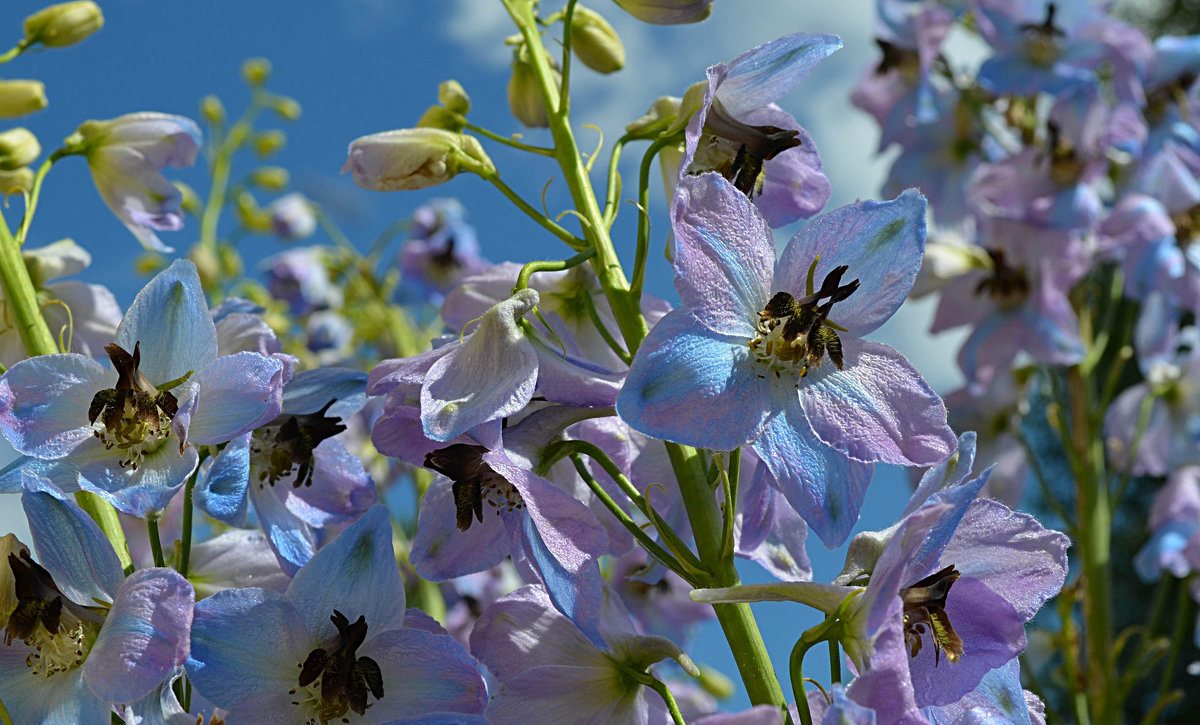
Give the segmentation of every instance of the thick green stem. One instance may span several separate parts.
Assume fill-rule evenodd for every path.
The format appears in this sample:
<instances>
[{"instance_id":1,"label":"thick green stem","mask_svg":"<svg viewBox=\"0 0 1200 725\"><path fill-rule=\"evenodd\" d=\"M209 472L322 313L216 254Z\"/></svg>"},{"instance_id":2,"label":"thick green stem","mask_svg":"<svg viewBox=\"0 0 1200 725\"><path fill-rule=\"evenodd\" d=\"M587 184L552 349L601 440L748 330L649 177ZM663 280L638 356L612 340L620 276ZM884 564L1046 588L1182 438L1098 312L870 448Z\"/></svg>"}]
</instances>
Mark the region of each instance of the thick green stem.
<instances>
[{"instance_id":1,"label":"thick green stem","mask_svg":"<svg viewBox=\"0 0 1200 725\"><path fill-rule=\"evenodd\" d=\"M146 517L147 532L152 554L153 562L156 567L165 567L165 560L162 548L158 523L158 519L153 515Z\"/></svg>"},{"instance_id":2,"label":"thick green stem","mask_svg":"<svg viewBox=\"0 0 1200 725\"><path fill-rule=\"evenodd\" d=\"M184 578L188 576L190 564L190 552L192 540L193 516L193 503L192 499L194 488L199 471L198 467L188 481L185 487L184 498L182 503L183 507L180 552L178 571Z\"/></svg>"}]
</instances>

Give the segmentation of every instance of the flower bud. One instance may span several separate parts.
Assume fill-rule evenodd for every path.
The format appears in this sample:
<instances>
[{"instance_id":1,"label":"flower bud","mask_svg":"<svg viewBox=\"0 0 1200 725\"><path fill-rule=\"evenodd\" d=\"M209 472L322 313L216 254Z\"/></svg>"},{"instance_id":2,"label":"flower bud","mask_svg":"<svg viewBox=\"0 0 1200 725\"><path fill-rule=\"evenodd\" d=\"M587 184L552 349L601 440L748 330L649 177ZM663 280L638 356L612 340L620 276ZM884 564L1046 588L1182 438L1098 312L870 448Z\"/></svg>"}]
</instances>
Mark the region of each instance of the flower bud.
<instances>
[{"instance_id":1,"label":"flower bud","mask_svg":"<svg viewBox=\"0 0 1200 725\"><path fill-rule=\"evenodd\" d=\"M452 79L441 82L438 89L438 101L449 111L460 114L465 115L470 111L470 98L458 81Z\"/></svg>"},{"instance_id":2,"label":"flower bud","mask_svg":"<svg viewBox=\"0 0 1200 725\"><path fill-rule=\"evenodd\" d=\"M215 95L207 95L201 100L200 109L202 118L208 123L215 126L224 123L226 116L225 108L219 98Z\"/></svg>"},{"instance_id":3,"label":"flower bud","mask_svg":"<svg viewBox=\"0 0 1200 725\"><path fill-rule=\"evenodd\" d=\"M348 159L342 171L350 170L356 183L362 188L384 191L421 189L443 183L462 171L486 175L495 173L495 168L475 138L434 128L417 128L384 132L359 138L350 144Z\"/></svg>"},{"instance_id":4,"label":"flower bud","mask_svg":"<svg viewBox=\"0 0 1200 725\"><path fill-rule=\"evenodd\" d=\"M273 232L282 239L301 239L309 237L315 232L317 225L317 218L312 205L301 193L291 193L273 201L266 209L270 216L270 225Z\"/></svg>"},{"instance_id":5,"label":"flower bud","mask_svg":"<svg viewBox=\"0 0 1200 725\"><path fill-rule=\"evenodd\" d=\"M277 115L282 119L286 121L295 121L300 118L302 110L299 102L289 97L283 96L278 96L273 99L272 108Z\"/></svg>"},{"instance_id":6,"label":"flower bud","mask_svg":"<svg viewBox=\"0 0 1200 725\"><path fill-rule=\"evenodd\" d=\"M528 47L522 44L515 53L512 68L512 72L507 89L508 100L511 113L524 125L532 128L549 126L549 122L546 108L532 64L528 58ZM557 70L553 69L553 85L561 85L561 77Z\"/></svg>"},{"instance_id":7,"label":"flower bud","mask_svg":"<svg viewBox=\"0 0 1200 725\"><path fill-rule=\"evenodd\" d=\"M24 22L25 44L30 45L38 43L48 47L66 47L80 42L103 27L104 20L100 7L90 0L81 0L53 5L25 18Z\"/></svg>"},{"instance_id":8,"label":"flower bud","mask_svg":"<svg viewBox=\"0 0 1200 725\"><path fill-rule=\"evenodd\" d=\"M281 150L286 145L286 136L282 131L276 130L271 130L256 135L252 141L252 146L256 155L261 158L265 158Z\"/></svg>"},{"instance_id":9,"label":"flower bud","mask_svg":"<svg viewBox=\"0 0 1200 725\"><path fill-rule=\"evenodd\" d=\"M615 30L599 13L583 6L576 6L572 18L572 48L578 59L591 69L601 73L611 73L621 69L625 64L625 49Z\"/></svg>"},{"instance_id":10,"label":"flower bud","mask_svg":"<svg viewBox=\"0 0 1200 725\"><path fill-rule=\"evenodd\" d=\"M427 109L421 116L416 125L420 128L435 128L457 133L464 128L466 120L462 115L454 112L440 105L434 105Z\"/></svg>"},{"instance_id":11,"label":"flower bud","mask_svg":"<svg viewBox=\"0 0 1200 725\"><path fill-rule=\"evenodd\" d=\"M0 197L31 190L34 176L33 170L27 168L21 168L9 171L0 170Z\"/></svg>"},{"instance_id":12,"label":"flower bud","mask_svg":"<svg viewBox=\"0 0 1200 725\"><path fill-rule=\"evenodd\" d=\"M41 154L41 148L36 137L31 132L24 128L14 128L0 134L0 169L11 171L31 164Z\"/></svg>"},{"instance_id":13,"label":"flower bud","mask_svg":"<svg viewBox=\"0 0 1200 725\"><path fill-rule=\"evenodd\" d=\"M671 121L677 118L681 103L681 98L673 96L663 96L656 100L644 115L626 126L627 133L634 134L641 132L663 121Z\"/></svg>"},{"instance_id":14,"label":"flower bud","mask_svg":"<svg viewBox=\"0 0 1200 725\"><path fill-rule=\"evenodd\" d=\"M0 82L0 118L16 118L45 108L48 104L43 83L35 80L6 80Z\"/></svg>"},{"instance_id":15,"label":"flower bud","mask_svg":"<svg viewBox=\"0 0 1200 725\"><path fill-rule=\"evenodd\" d=\"M251 173L250 178L251 183L262 189L269 191L279 191L285 188L289 182L289 174L287 170L281 167L269 166L264 166L256 169Z\"/></svg>"},{"instance_id":16,"label":"flower bud","mask_svg":"<svg viewBox=\"0 0 1200 725\"><path fill-rule=\"evenodd\" d=\"M266 58L252 58L245 61L242 66L241 70L243 78L248 85L255 88L263 86L269 78L271 71L271 64Z\"/></svg>"},{"instance_id":17,"label":"flower bud","mask_svg":"<svg viewBox=\"0 0 1200 725\"><path fill-rule=\"evenodd\" d=\"M172 182L181 195L181 210L197 216L201 214L203 207L203 203L199 196L191 186L177 180Z\"/></svg>"},{"instance_id":18,"label":"flower bud","mask_svg":"<svg viewBox=\"0 0 1200 725\"><path fill-rule=\"evenodd\" d=\"M682 24L698 22L708 17L711 12L713 0L614 0L616 4L638 19L648 23L664 25Z\"/></svg>"}]
</instances>

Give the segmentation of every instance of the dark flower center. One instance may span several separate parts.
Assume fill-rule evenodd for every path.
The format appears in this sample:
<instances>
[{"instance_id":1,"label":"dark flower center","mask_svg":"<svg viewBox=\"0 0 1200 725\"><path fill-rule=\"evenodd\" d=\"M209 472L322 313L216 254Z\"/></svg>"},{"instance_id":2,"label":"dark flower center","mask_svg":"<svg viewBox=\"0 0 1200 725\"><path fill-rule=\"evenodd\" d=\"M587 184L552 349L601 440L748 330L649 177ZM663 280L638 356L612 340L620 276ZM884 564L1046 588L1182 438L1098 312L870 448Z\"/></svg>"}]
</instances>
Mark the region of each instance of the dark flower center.
<instances>
[{"instance_id":1,"label":"dark flower center","mask_svg":"<svg viewBox=\"0 0 1200 725\"><path fill-rule=\"evenodd\" d=\"M714 99L704 126L704 134L698 146L688 173L697 174L712 170L720 173L740 191L750 197L762 190L759 184L764 162L770 160L783 151L801 145L798 131L768 125L756 126L739 121L726 111L718 99Z\"/></svg>"},{"instance_id":2,"label":"dark flower center","mask_svg":"<svg viewBox=\"0 0 1200 725\"><path fill-rule=\"evenodd\" d=\"M1070 186L1077 183L1085 167L1085 159L1076 150L1070 141L1062 137L1059 125L1050 120L1047 124L1047 142L1049 161L1049 174L1052 180L1061 186Z\"/></svg>"},{"instance_id":3,"label":"dark flower center","mask_svg":"<svg viewBox=\"0 0 1200 725\"><path fill-rule=\"evenodd\" d=\"M1048 67L1058 60L1062 52L1061 42L1066 36L1066 32L1055 24L1056 5L1053 1L1046 5L1046 15L1042 23L1024 23L1019 26L1022 36L1022 45L1026 59L1031 63L1038 66Z\"/></svg>"},{"instance_id":4,"label":"dark flower center","mask_svg":"<svg viewBox=\"0 0 1200 725\"><path fill-rule=\"evenodd\" d=\"M17 604L5 624L4 645L10 645L16 639L35 649L25 660L32 674L48 678L79 666L84 661L98 630L94 625L99 618L65 599L49 573L31 558L28 550L22 549L17 553L9 553L7 563L11 572Z\"/></svg>"},{"instance_id":5,"label":"dark flower center","mask_svg":"<svg viewBox=\"0 0 1200 725\"><path fill-rule=\"evenodd\" d=\"M367 702L368 692L378 701L384 697L382 674L379 666L371 657L357 656L356 650L364 642L367 630L364 616L360 616L353 624L337 609L330 618L337 630L337 636L330 649L323 646L313 649L300 666L299 687L307 690L312 699L291 701L293 705L312 704L321 725L342 717L351 709L361 717L369 706ZM297 694L297 688L293 688L288 694ZM310 719L309 724L315 725L315 721Z\"/></svg>"},{"instance_id":6,"label":"dark flower center","mask_svg":"<svg viewBox=\"0 0 1200 725\"><path fill-rule=\"evenodd\" d=\"M116 387L97 391L89 405L88 420L95 427L94 435L102 441L107 449L117 448L128 455L118 463L137 471L147 452L158 449L163 441L170 436L170 425L178 411L178 400L168 390L185 381L192 373L156 387L139 371L140 359L140 341L131 354L115 343L106 345L105 349L118 375Z\"/></svg>"},{"instance_id":7,"label":"dark flower center","mask_svg":"<svg viewBox=\"0 0 1200 725\"><path fill-rule=\"evenodd\" d=\"M977 295L988 294L1001 308L1008 309L1021 304L1028 296L1030 289L1029 281L1025 269L1008 265L1004 251L999 249L986 251L993 263L991 276L980 281L974 290Z\"/></svg>"},{"instance_id":8,"label":"dark flower center","mask_svg":"<svg viewBox=\"0 0 1200 725\"><path fill-rule=\"evenodd\" d=\"M321 442L346 430L340 418L325 415L336 399L332 399L318 411L308 414L281 414L267 424L255 430L251 439L252 466L258 473L258 482L272 485L296 471L293 487L311 486L313 471L313 452Z\"/></svg>"},{"instance_id":9,"label":"dark flower center","mask_svg":"<svg viewBox=\"0 0 1200 725\"><path fill-rule=\"evenodd\" d=\"M960 576L954 565L951 565L900 590L900 594L903 604L903 618L905 642L911 657L915 658L921 649L923 636L927 631L935 649L935 668L940 662L940 654L944 652L947 660L952 663L957 662L964 652L963 643L953 628L944 609L948 592Z\"/></svg>"},{"instance_id":10,"label":"dark flower center","mask_svg":"<svg viewBox=\"0 0 1200 725\"><path fill-rule=\"evenodd\" d=\"M487 449L481 446L462 444L455 444L448 447L430 452L425 457L425 466L451 479L453 496L456 509L456 524L460 531L467 531L472 524L472 515L478 522L483 522L483 506L485 501L499 513L524 509L524 502L518 490L502 476L494 471L482 458Z\"/></svg>"},{"instance_id":11,"label":"dark flower center","mask_svg":"<svg viewBox=\"0 0 1200 725\"><path fill-rule=\"evenodd\" d=\"M1171 216L1176 232L1175 238L1178 247L1186 250L1200 235L1200 204Z\"/></svg>"},{"instance_id":12,"label":"dark flower center","mask_svg":"<svg viewBox=\"0 0 1200 725\"><path fill-rule=\"evenodd\" d=\"M899 70L902 77L914 84L918 79L920 72L920 62L918 54L915 50L901 47L881 38L876 38L875 41L882 52L882 57L875 70L875 75L882 75L894 70Z\"/></svg>"},{"instance_id":13,"label":"dark flower center","mask_svg":"<svg viewBox=\"0 0 1200 725\"><path fill-rule=\"evenodd\" d=\"M827 318L834 304L852 295L860 285L858 279L844 285L840 282L848 267L839 266L830 272L823 281L820 289L798 300L785 291L777 293L760 313L756 336L750 340L749 346L757 361L767 367L778 377L785 373L793 373L801 377L806 376L810 368L819 366L826 353L840 371L843 365L842 341Z\"/></svg>"}]
</instances>

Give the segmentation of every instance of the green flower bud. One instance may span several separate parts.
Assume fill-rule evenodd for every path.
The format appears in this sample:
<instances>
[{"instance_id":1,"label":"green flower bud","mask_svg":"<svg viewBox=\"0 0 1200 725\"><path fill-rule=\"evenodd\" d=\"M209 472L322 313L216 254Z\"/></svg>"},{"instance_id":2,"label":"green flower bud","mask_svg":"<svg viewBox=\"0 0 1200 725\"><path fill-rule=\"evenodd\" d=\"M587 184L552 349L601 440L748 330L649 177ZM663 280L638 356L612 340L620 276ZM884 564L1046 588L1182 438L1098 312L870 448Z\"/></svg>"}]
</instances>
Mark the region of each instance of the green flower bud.
<instances>
[{"instance_id":1,"label":"green flower bud","mask_svg":"<svg viewBox=\"0 0 1200 725\"><path fill-rule=\"evenodd\" d=\"M225 108L219 98L215 95L207 95L202 100L200 106L201 115L207 123L215 126L224 123L226 116Z\"/></svg>"},{"instance_id":2,"label":"green flower bud","mask_svg":"<svg viewBox=\"0 0 1200 725\"><path fill-rule=\"evenodd\" d=\"M31 190L34 177L33 171L28 168L20 168L13 170L0 170L0 197Z\"/></svg>"},{"instance_id":3,"label":"green flower bud","mask_svg":"<svg viewBox=\"0 0 1200 725\"><path fill-rule=\"evenodd\" d=\"M287 187L290 178L287 170L281 167L267 166L257 168L251 173L250 178L251 183L267 191L280 191Z\"/></svg>"},{"instance_id":4,"label":"green flower bud","mask_svg":"<svg viewBox=\"0 0 1200 725\"><path fill-rule=\"evenodd\" d=\"M219 244L217 248L217 255L221 277L223 279L236 279L242 276L244 269L244 265L241 257L236 250L236 249L228 244Z\"/></svg>"},{"instance_id":5,"label":"green flower bud","mask_svg":"<svg viewBox=\"0 0 1200 725\"><path fill-rule=\"evenodd\" d=\"M272 108L277 115L282 119L286 121L295 121L300 118L302 110L299 102L289 97L283 96L278 96L273 101Z\"/></svg>"},{"instance_id":6,"label":"green flower bud","mask_svg":"<svg viewBox=\"0 0 1200 725\"><path fill-rule=\"evenodd\" d=\"M666 121L671 122L678 116L681 103L681 98L672 96L663 96L656 100L644 115L626 126L626 131L631 134L637 134L656 124Z\"/></svg>"},{"instance_id":7,"label":"green flower bud","mask_svg":"<svg viewBox=\"0 0 1200 725\"><path fill-rule=\"evenodd\" d=\"M243 190L234 200L235 211L241 225L252 231L267 233L271 228L270 215L258 205L252 194Z\"/></svg>"},{"instance_id":8,"label":"green flower bud","mask_svg":"<svg viewBox=\"0 0 1200 725\"><path fill-rule=\"evenodd\" d=\"M546 109L532 64L528 58L528 48L522 43L515 52L512 67L512 73L507 88L507 95L511 113L524 125L531 128L548 127L549 123ZM557 86L561 85L561 75L552 66L553 74L552 83Z\"/></svg>"},{"instance_id":9,"label":"green flower bud","mask_svg":"<svg viewBox=\"0 0 1200 725\"><path fill-rule=\"evenodd\" d=\"M39 43L48 47L66 47L80 42L103 27L104 20L100 7L90 0L79 0L50 6L24 19L25 46Z\"/></svg>"},{"instance_id":10,"label":"green flower bud","mask_svg":"<svg viewBox=\"0 0 1200 725\"><path fill-rule=\"evenodd\" d=\"M460 83L452 79L441 82L438 89L438 100L447 110L465 116L470 110L470 99Z\"/></svg>"},{"instance_id":11,"label":"green flower bud","mask_svg":"<svg viewBox=\"0 0 1200 725\"><path fill-rule=\"evenodd\" d=\"M135 259L133 266L135 274L148 277L158 273L167 267L167 258L161 254L154 252L146 252Z\"/></svg>"},{"instance_id":12,"label":"green flower bud","mask_svg":"<svg viewBox=\"0 0 1200 725\"><path fill-rule=\"evenodd\" d=\"M347 161L342 171L351 171L356 184L363 188L381 191L410 190L430 187L443 183L463 171L479 174L485 176L495 174L495 168L477 140L473 137L434 128L416 128L384 132L357 139L351 143Z\"/></svg>"},{"instance_id":13,"label":"green flower bud","mask_svg":"<svg viewBox=\"0 0 1200 725\"><path fill-rule=\"evenodd\" d=\"M625 49L618 35L611 25L597 12L585 7L577 5L572 16L572 49L581 62L590 68L601 73L611 73L621 69L625 64Z\"/></svg>"},{"instance_id":14,"label":"green flower bud","mask_svg":"<svg viewBox=\"0 0 1200 725\"><path fill-rule=\"evenodd\" d=\"M282 149L286 144L286 136L282 131L276 130L271 130L255 135L252 141L252 146L256 154L261 158L266 158Z\"/></svg>"},{"instance_id":15,"label":"green flower bud","mask_svg":"<svg viewBox=\"0 0 1200 725\"><path fill-rule=\"evenodd\" d=\"M269 78L271 71L271 62L264 58L252 58L245 61L242 66L241 70L243 78L248 85L255 88L263 86Z\"/></svg>"},{"instance_id":16,"label":"green flower bud","mask_svg":"<svg viewBox=\"0 0 1200 725\"><path fill-rule=\"evenodd\" d=\"M718 699L725 699L733 696L736 692L736 686L729 678L717 670L706 665L699 665L700 672L699 683L704 690Z\"/></svg>"},{"instance_id":17,"label":"green flower bud","mask_svg":"<svg viewBox=\"0 0 1200 725\"><path fill-rule=\"evenodd\" d=\"M181 207L183 211L198 216L201 214L203 204L198 194L188 185L179 181L172 181L173 185L181 192Z\"/></svg>"},{"instance_id":18,"label":"green flower bud","mask_svg":"<svg viewBox=\"0 0 1200 725\"><path fill-rule=\"evenodd\" d=\"M35 80L7 80L0 82L0 118L16 118L45 108L48 104L43 83Z\"/></svg>"},{"instance_id":19,"label":"green flower bud","mask_svg":"<svg viewBox=\"0 0 1200 725\"><path fill-rule=\"evenodd\" d=\"M466 120L463 116L440 105L434 105L425 111L416 124L418 128L435 128L458 133L464 128Z\"/></svg>"},{"instance_id":20,"label":"green flower bud","mask_svg":"<svg viewBox=\"0 0 1200 725\"><path fill-rule=\"evenodd\" d=\"M24 128L14 128L0 134L0 169L10 171L27 166L37 159L41 152L41 148L35 135Z\"/></svg>"},{"instance_id":21,"label":"green flower bud","mask_svg":"<svg viewBox=\"0 0 1200 725\"><path fill-rule=\"evenodd\" d=\"M212 288L220 278L220 263L219 256L213 245L203 244L196 244L189 251L187 256L196 266L202 285L207 288Z\"/></svg>"},{"instance_id":22,"label":"green flower bud","mask_svg":"<svg viewBox=\"0 0 1200 725\"><path fill-rule=\"evenodd\" d=\"M614 0L616 4L638 19L653 24L681 24L698 22L708 17L711 12L713 0Z\"/></svg>"}]
</instances>

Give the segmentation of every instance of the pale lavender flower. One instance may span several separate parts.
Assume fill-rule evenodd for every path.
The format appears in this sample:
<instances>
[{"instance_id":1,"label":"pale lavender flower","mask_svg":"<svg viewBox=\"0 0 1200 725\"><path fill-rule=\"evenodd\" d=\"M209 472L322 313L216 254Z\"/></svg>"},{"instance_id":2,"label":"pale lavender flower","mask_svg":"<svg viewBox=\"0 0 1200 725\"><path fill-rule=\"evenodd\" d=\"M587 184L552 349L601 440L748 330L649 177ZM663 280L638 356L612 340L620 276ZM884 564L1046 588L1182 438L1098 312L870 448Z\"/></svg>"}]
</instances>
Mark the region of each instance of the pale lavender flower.
<instances>
[{"instance_id":1,"label":"pale lavender flower","mask_svg":"<svg viewBox=\"0 0 1200 725\"><path fill-rule=\"evenodd\" d=\"M312 203L303 195L299 193L290 193L273 201L267 206L266 211L270 216L272 229L277 236L285 240L294 240L307 238L315 232L317 225L317 219Z\"/></svg>"}]
</instances>

